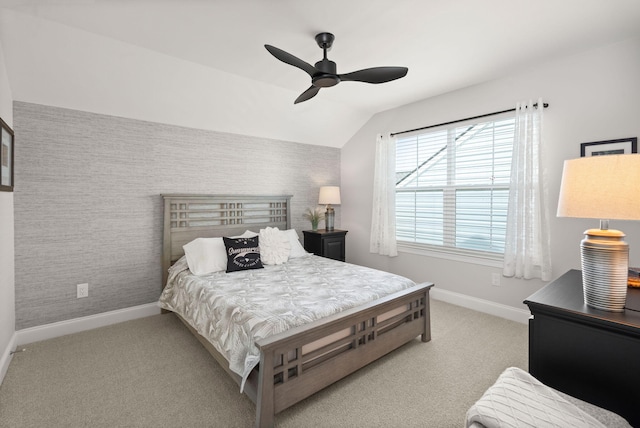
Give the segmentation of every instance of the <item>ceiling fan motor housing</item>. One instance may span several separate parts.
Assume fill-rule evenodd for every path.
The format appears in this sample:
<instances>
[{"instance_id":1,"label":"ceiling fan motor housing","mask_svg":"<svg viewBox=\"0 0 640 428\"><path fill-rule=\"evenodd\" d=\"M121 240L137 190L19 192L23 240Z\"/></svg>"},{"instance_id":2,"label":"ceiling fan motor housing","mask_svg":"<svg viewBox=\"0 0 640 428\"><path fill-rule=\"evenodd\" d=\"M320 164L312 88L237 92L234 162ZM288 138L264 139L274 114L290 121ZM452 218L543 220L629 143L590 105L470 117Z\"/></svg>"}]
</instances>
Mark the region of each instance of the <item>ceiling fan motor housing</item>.
<instances>
[{"instance_id":1,"label":"ceiling fan motor housing","mask_svg":"<svg viewBox=\"0 0 640 428\"><path fill-rule=\"evenodd\" d=\"M336 63L327 59L323 59L315 64L315 68L321 72L315 74L312 78L312 84L317 87L329 87L334 86L340 82L340 80L337 74L337 68Z\"/></svg>"}]
</instances>

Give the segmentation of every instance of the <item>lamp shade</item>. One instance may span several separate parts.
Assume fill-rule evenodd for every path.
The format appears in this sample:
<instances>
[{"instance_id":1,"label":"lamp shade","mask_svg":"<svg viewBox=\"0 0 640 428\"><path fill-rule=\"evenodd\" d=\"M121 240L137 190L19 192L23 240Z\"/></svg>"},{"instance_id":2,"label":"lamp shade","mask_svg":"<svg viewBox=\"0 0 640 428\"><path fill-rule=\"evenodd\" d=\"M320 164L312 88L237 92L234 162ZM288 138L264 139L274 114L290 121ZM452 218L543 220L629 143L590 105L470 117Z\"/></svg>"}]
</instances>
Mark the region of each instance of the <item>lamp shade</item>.
<instances>
[{"instance_id":1,"label":"lamp shade","mask_svg":"<svg viewBox=\"0 0 640 428\"><path fill-rule=\"evenodd\" d=\"M324 186L320 188L319 197L319 204L324 205L331 205L329 204L338 205L341 203L340 192L340 188L337 186Z\"/></svg>"},{"instance_id":2,"label":"lamp shade","mask_svg":"<svg viewBox=\"0 0 640 428\"><path fill-rule=\"evenodd\" d=\"M557 217L569 217L603 219L634 220L640 219L640 154L625 154L585 157L565 161L564 165L557 212Z\"/></svg>"}]
</instances>

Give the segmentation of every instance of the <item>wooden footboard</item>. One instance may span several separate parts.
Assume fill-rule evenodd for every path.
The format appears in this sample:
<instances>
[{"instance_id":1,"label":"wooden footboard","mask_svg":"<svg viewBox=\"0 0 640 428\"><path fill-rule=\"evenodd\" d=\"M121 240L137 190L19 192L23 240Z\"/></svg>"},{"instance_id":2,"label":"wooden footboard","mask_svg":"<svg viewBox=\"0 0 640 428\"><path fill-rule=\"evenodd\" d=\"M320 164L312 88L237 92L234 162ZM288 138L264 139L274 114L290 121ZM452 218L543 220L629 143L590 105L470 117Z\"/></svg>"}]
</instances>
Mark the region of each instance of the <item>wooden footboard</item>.
<instances>
[{"instance_id":1,"label":"wooden footboard","mask_svg":"<svg viewBox=\"0 0 640 428\"><path fill-rule=\"evenodd\" d=\"M430 340L430 320L429 291L433 284L422 284L373 302L259 341L257 345L261 352L261 357L256 397L256 427L269 427L273 425L275 414L291 406L419 336L424 343ZM317 349L305 353L304 347L332 335L339 338ZM340 333L346 329L351 332L345 337ZM389 313L395 314L389 318L383 315Z\"/></svg>"}]
</instances>

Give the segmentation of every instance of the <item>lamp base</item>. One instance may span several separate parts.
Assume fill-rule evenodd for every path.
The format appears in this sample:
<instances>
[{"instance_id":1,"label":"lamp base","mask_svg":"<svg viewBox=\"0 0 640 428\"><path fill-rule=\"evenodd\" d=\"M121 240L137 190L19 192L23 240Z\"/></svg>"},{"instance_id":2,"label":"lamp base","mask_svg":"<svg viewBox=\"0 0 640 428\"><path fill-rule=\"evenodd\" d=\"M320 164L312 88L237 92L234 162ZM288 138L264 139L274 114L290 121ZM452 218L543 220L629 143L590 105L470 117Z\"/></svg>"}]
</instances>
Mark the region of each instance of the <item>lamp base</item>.
<instances>
[{"instance_id":1,"label":"lamp base","mask_svg":"<svg viewBox=\"0 0 640 428\"><path fill-rule=\"evenodd\" d=\"M625 234L619 230L601 229L590 229L584 232L585 237L581 242L581 257L584 300L587 305L594 308L612 312L623 312L626 302L628 271L628 258L629 250L628 245L624 240Z\"/></svg>"},{"instance_id":2,"label":"lamp base","mask_svg":"<svg viewBox=\"0 0 640 428\"><path fill-rule=\"evenodd\" d=\"M325 221L326 227L324 228L328 231L333 231L334 229L335 211L332 207L328 206L327 207L325 215Z\"/></svg>"}]
</instances>

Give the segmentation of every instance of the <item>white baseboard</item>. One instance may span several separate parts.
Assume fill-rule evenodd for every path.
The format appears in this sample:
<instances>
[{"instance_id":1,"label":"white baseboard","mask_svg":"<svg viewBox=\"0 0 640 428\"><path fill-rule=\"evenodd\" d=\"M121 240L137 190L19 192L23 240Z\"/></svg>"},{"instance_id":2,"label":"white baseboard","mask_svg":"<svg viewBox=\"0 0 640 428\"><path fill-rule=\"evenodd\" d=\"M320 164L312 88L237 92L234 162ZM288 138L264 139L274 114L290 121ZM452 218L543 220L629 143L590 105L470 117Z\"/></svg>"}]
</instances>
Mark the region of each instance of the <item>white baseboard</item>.
<instances>
[{"instance_id":1,"label":"white baseboard","mask_svg":"<svg viewBox=\"0 0 640 428\"><path fill-rule=\"evenodd\" d=\"M520 309L505 305L446 290L440 289L434 287L429 291L432 298L485 313L504 318L509 320L527 324L531 315L528 310Z\"/></svg>"},{"instance_id":2,"label":"white baseboard","mask_svg":"<svg viewBox=\"0 0 640 428\"><path fill-rule=\"evenodd\" d=\"M20 330L15 333L15 345L19 346L39 341L88 330L113 324L158 314L161 311L157 303L152 303L141 305L84 317L28 328Z\"/></svg>"},{"instance_id":3,"label":"white baseboard","mask_svg":"<svg viewBox=\"0 0 640 428\"><path fill-rule=\"evenodd\" d=\"M6 348L2 353L0 360L0 386L3 381L9 366L9 364L12 358L12 353L15 349L16 345L16 333L14 332Z\"/></svg>"}]
</instances>

